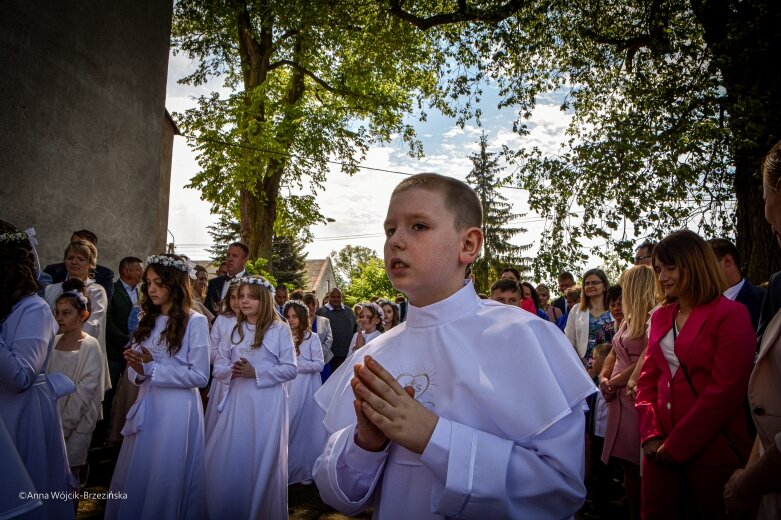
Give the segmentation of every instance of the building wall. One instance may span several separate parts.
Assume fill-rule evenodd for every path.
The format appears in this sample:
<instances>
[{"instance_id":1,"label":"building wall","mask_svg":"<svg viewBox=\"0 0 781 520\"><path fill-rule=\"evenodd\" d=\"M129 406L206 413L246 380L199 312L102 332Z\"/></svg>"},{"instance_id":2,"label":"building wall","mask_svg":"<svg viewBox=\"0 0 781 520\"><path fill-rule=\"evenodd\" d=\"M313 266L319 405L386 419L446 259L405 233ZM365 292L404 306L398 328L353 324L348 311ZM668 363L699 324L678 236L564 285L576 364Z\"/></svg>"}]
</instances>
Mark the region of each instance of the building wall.
<instances>
[{"instance_id":1,"label":"building wall","mask_svg":"<svg viewBox=\"0 0 781 520\"><path fill-rule=\"evenodd\" d=\"M167 220L170 162L167 179L161 172L165 93L173 0L82 0L78 2L14 0L3 3L0 31L0 115L0 217L21 227L36 227L42 264L60 261L72 231L87 227L99 236L99 263L116 271L119 260L126 255L143 256L164 249Z\"/></svg>"},{"instance_id":2,"label":"building wall","mask_svg":"<svg viewBox=\"0 0 781 520\"><path fill-rule=\"evenodd\" d=\"M322 302L324 296L330 292L333 288L337 286L335 276L330 261L328 261L325 271L320 279L317 287L313 288L313 291L320 302Z\"/></svg>"}]
</instances>

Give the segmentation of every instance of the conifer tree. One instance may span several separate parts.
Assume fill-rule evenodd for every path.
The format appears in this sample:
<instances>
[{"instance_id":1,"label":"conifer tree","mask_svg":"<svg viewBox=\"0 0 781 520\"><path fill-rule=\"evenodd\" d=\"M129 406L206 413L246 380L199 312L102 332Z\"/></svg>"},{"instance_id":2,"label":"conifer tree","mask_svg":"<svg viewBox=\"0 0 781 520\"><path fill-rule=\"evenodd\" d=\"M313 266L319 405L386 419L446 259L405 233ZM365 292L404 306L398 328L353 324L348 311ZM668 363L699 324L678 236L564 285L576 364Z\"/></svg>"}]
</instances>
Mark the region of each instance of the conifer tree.
<instances>
[{"instance_id":1,"label":"conifer tree","mask_svg":"<svg viewBox=\"0 0 781 520\"><path fill-rule=\"evenodd\" d=\"M512 225L524 215L512 213L512 206L499 191L500 174L504 167L500 166L497 154L487 151L487 139L484 133L480 139L480 151L469 157L473 164L473 168L465 180L473 187L481 202L483 209L483 230L485 238L480 257L473 264L472 271L475 275L476 289L487 292L494 281L499 278L503 268L512 267L520 271L522 276L530 271L529 258L523 257L523 252L528 250L532 245L515 245L511 241L516 235L527 232L525 228Z\"/></svg>"}]
</instances>

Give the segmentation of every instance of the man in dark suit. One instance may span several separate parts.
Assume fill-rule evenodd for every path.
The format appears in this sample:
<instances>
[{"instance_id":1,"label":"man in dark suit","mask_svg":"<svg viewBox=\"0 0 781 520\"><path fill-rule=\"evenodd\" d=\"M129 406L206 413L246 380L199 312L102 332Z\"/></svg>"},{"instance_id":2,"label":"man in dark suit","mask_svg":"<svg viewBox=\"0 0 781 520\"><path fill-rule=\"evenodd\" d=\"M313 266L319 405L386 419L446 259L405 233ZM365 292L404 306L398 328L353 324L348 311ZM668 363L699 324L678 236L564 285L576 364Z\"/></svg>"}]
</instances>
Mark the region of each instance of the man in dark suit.
<instances>
[{"instance_id":1,"label":"man in dark suit","mask_svg":"<svg viewBox=\"0 0 781 520\"><path fill-rule=\"evenodd\" d=\"M724 292L724 296L745 305L749 312L754 330L758 331L760 314L765 293L764 289L752 285L742 276L740 258L736 247L731 241L721 238L707 240L718 261L720 270L727 282L728 287Z\"/></svg>"},{"instance_id":2,"label":"man in dark suit","mask_svg":"<svg viewBox=\"0 0 781 520\"><path fill-rule=\"evenodd\" d=\"M114 273L111 269L97 264L94 278L97 283L104 287L108 299L110 300L112 296L114 288ZM64 261L59 263L47 265L43 271L52 277L52 283L59 283L65 281L67 277L67 271ZM85 229L73 232L71 242L78 240L85 240L90 242L97 248L98 237L92 232Z\"/></svg>"},{"instance_id":3,"label":"man in dark suit","mask_svg":"<svg viewBox=\"0 0 781 520\"><path fill-rule=\"evenodd\" d=\"M219 276L209 281L207 289L207 295L204 304L209 311L216 316L219 312L219 304L226 295L228 288L227 282L236 277L242 277L245 273L245 266L248 259L249 249L246 245L240 242L234 242L228 246L226 261L227 274L223 276Z\"/></svg>"},{"instance_id":4,"label":"man in dark suit","mask_svg":"<svg viewBox=\"0 0 781 520\"><path fill-rule=\"evenodd\" d=\"M139 288L143 272L142 260L133 256L123 258L119 265L119 278L113 285L113 294L109 301L106 322L106 347L110 376L112 387L106 394L103 405L105 419L109 419L112 401L119 379L125 368L125 361L123 357L124 349L129 345L131 338L128 331L128 319L132 308L137 303Z\"/></svg>"},{"instance_id":5,"label":"man in dark suit","mask_svg":"<svg viewBox=\"0 0 781 520\"><path fill-rule=\"evenodd\" d=\"M570 311L566 301L565 294L568 289L576 285L573 274L569 272L561 272L558 277L558 285L561 296L557 298L552 302L552 306L561 310L563 316Z\"/></svg>"}]
</instances>

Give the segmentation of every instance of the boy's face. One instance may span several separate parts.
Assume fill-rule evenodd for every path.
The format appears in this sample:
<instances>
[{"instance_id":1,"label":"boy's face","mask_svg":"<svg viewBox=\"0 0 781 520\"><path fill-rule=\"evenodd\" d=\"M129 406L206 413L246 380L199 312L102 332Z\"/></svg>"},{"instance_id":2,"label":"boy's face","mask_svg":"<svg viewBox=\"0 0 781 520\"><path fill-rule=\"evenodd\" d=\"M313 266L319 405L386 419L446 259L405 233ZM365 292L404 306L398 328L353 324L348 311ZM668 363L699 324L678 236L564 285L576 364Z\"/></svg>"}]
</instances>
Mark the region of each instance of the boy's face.
<instances>
[{"instance_id":1,"label":"boy's face","mask_svg":"<svg viewBox=\"0 0 781 520\"><path fill-rule=\"evenodd\" d=\"M491 299L495 301L505 304L515 306L519 306L519 293L509 290L502 291L498 290L494 290L491 295Z\"/></svg>"},{"instance_id":2,"label":"boy's face","mask_svg":"<svg viewBox=\"0 0 781 520\"><path fill-rule=\"evenodd\" d=\"M476 257L465 252L465 240L469 230L456 231L454 215L445 207L444 197L440 192L419 188L409 188L393 195L390 201L384 227L386 235L384 250L385 266L390 280L396 289L405 293L412 304L419 307L432 304L448 297L463 287L465 266Z\"/></svg>"}]
</instances>

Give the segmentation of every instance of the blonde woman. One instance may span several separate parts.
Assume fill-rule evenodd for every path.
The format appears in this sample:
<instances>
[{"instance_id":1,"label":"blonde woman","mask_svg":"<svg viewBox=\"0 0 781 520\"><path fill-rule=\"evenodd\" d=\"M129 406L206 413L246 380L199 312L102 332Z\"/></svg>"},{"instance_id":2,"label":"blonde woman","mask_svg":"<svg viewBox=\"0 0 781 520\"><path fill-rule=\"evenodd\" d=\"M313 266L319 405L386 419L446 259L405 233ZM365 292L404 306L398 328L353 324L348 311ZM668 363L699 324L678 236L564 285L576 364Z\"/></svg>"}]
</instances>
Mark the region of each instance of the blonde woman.
<instances>
[{"instance_id":1,"label":"blonde woman","mask_svg":"<svg viewBox=\"0 0 781 520\"><path fill-rule=\"evenodd\" d=\"M637 265L624 272L621 278L622 294L621 305L625 316L612 342L613 348L607 357L599 377L599 387L608 404L608 415L602 462L608 464L610 457L618 458L624 473L624 482L631 518L640 519L640 447L637 417L633 401L625 390L627 382L641 358L647 343L647 326L649 312L656 306L655 291L655 275L651 267L644 265Z\"/></svg>"},{"instance_id":2,"label":"blonde woman","mask_svg":"<svg viewBox=\"0 0 781 520\"><path fill-rule=\"evenodd\" d=\"M108 299L105 289L95 281L94 275L97 264L97 249L91 242L84 240L76 240L67 246L64 255L64 260L68 278L82 280L91 305L91 312L90 316L83 326L83 331L97 339L100 346L103 369L103 390L106 391L112 387L109 374L106 350L106 334ZM57 299L63 292L63 282L49 285L45 288L44 298L54 314ZM102 418L102 409L99 416Z\"/></svg>"}]
</instances>

